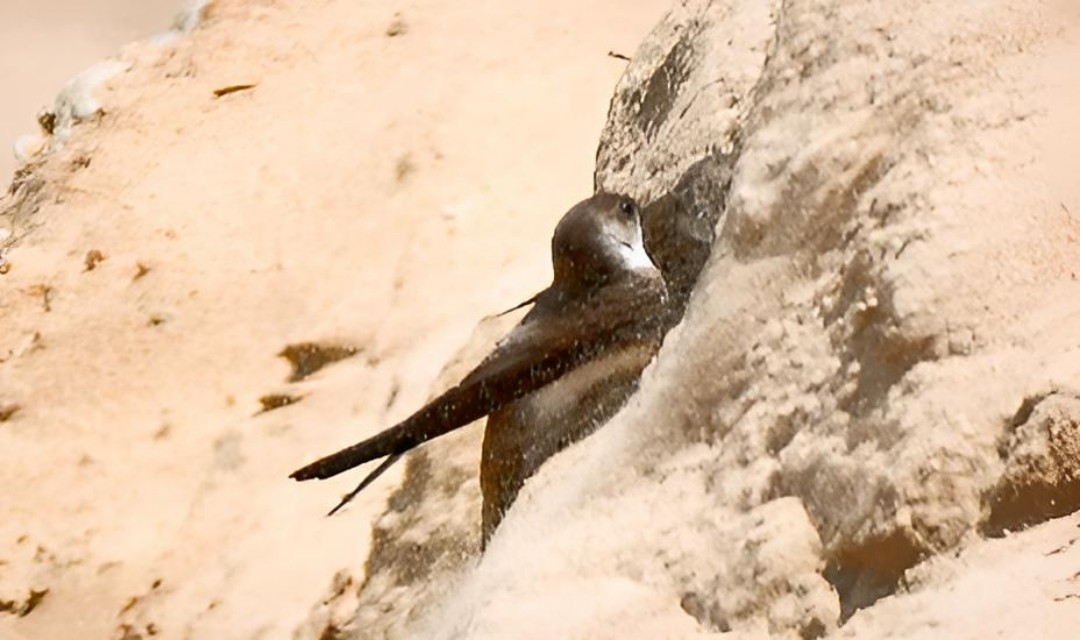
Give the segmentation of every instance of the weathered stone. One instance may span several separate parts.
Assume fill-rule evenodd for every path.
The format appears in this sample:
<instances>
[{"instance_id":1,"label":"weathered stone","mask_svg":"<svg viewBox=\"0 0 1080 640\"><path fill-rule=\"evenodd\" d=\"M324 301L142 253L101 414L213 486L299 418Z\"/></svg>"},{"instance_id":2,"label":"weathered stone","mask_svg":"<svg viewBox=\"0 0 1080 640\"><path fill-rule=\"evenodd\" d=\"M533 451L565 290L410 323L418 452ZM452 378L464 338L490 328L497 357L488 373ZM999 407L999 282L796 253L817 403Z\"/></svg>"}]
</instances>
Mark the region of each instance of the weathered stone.
<instances>
[{"instance_id":1,"label":"weathered stone","mask_svg":"<svg viewBox=\"0 0 1080 640\"><path fill-rule=\"evenodd\" d=\"M689 306L632 401L606 428L551 461L525 489L478 568L467 575L434 624L439 637L496 637L523 632L513 612L539 584L555 583L567 594L585 594L617 576L636 585L608 608L559 632L628 634L649 615L673 622L688 615L704 629L751 634L764 628L775 637L817 637L904 585L905 576L923 561L976 539L982 525L1017 518L1009 502L1039 499L1021 518L1026 524L1074 510L1072 440L1043 437L1043 457L997 452L1016 406L1035 389L1080 380L1076 307L1056 304L1064 295L1080 301L1080 285L1059 266L1080 260L1058 201L1080 197L1044 141L1068 100L1035 78L1057 77L1052 61L1034 49L1061 36L1048 21L1016 29L1017 3L1003 0L972 12L942 1L921 0L890 8L830 0L775 3L693 2L679 4L643 44L614 96L597 159L596 186L629 192L645 202L654 255ZM1016 433L1075 433L1076 406L1063 404ZM571 616L579 600L545 594L544 619ZM657 239L673 239L670 253L655 251ZM998 496L987 521L986 496Z\"/></svg>"}]
</instances>

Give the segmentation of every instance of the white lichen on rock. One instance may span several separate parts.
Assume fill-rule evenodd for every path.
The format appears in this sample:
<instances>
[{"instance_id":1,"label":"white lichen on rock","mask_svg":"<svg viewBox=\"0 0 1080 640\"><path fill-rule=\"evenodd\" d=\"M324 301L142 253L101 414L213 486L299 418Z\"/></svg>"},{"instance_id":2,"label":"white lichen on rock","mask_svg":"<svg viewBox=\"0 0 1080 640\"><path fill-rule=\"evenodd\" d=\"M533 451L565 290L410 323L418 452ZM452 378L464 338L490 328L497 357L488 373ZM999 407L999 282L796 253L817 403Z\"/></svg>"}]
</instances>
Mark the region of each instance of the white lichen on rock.
<instances>
[{"instance_id":1,"label":"white lichen on rock","mask_svg":"<svg viewBox=\"0 0 1080 640\"><path fill-rule=\"evenodd\" d=\"M92 65L68 81L57 96L54 107L55 127L52 136L52 145L54 149L63 144L70 134L73 126L79 122L101 114L104 108L97 95L105 83L113 77L130 69L132 63L119 60L103 60Z\"/></svg>"},{"instance_id":2,"label":"white lichen on rock","mask_svg":"<svg viewBox=\"0 0 1080 640\"><path fill-rule=\"evenodd\" d=\"M71 134L72 127L81 121L97 116L104 111L99 95L105 82L131 69L132 62L122 55L94 63L70 79L59 92L52 108L47 114L51 123L46 131L24 134L13 143L13 152L19 164L24 164L45 152L61 148ZM161 45L166 45L191 32L198 26L212 0L186 0L185 5L176 16L169 30L149 37L147 41Z\"/></svg>"}]
</instances>

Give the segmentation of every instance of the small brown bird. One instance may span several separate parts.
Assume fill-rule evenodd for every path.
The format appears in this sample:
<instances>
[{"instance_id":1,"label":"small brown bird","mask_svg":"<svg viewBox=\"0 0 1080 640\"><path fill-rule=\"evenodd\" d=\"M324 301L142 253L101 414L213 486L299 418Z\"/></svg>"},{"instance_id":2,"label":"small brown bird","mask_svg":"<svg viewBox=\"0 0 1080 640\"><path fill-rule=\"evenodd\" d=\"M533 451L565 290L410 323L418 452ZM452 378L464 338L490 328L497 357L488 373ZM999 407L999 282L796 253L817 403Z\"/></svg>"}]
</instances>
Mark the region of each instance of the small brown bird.
<instances>
[{"instance_id":1,"label":"small brown bird","mask_svg":"<svg viewBox=\"0 0 1080 640\"><path fill-rule=\"evenodd\" d=\"M481 485L483 497L483 539L485 544L524 483L547 458L595 430L621 407L636 387L641 372L659 348L667 324L666 291L663 278L644 249L640 209L631 197L601 192L575 205L558 223L552 241L554 276L551 286L521 305L535 305L486 359L456 385L392 428L295 471L290 477L301 480L329 478L371 460L388 457L330 512L336 511L410 449L488 414L481 464Z\"/></svg>"}]
</instances>

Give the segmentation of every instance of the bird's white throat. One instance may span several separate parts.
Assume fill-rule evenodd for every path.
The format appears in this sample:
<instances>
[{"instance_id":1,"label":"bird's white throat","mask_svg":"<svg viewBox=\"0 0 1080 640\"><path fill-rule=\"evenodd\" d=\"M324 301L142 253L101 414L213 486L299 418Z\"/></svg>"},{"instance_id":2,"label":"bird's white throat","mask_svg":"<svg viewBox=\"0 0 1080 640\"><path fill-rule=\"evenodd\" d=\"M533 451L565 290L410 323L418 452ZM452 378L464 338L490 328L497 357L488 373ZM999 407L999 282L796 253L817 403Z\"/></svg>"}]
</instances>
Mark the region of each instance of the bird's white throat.
<instances>
[{"instance_id":1,"label":"bird's white throat","mask_svg":"<svg viewBox=\"0 0 1080 640\"><path fill-rule=\"evenodd\" d=\"M632 240L629 244L620 241L616 241L616 249L624 267L630 270L656 270L655 266L645 249L641 230L639 226Z\"/></svg>"}]
</instances>

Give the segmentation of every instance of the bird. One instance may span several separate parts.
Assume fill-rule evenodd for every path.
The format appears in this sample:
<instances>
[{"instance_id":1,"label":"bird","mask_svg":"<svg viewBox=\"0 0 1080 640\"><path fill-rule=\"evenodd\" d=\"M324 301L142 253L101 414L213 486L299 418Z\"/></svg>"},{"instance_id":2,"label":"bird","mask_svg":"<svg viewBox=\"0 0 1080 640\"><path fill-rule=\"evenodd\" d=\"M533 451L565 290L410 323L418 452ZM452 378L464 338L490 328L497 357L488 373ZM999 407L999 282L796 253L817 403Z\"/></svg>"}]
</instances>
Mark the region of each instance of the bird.
<instances>
[{"instance_id":1,"label":"bird","mask_svg":"<svg viewBox=\"0 0 1080 640\"><path fill-rule=\"evenodd\" d=\"M642 371L658 350L669 321L665 280L651 259L643 242L640 206L630 196L601 191L573 206L558 222L551 241L553 278L549 286L517 307L533 305L521 322L496 344L495 349L458 383L399 423L367 439L308 464L289 475L296 480L327 479L365 463L386 458L327 515L332 515L411 449L487 415L480 467L482 506L482 542L485 546L527 479L551 456L594 431L616 412L635 390Z\"/></svg>"}]
</instances>

